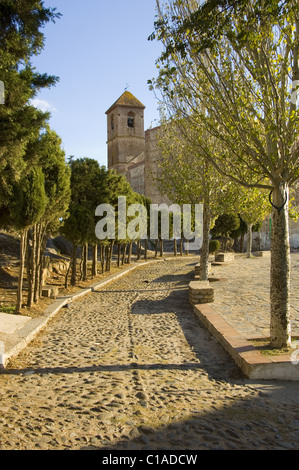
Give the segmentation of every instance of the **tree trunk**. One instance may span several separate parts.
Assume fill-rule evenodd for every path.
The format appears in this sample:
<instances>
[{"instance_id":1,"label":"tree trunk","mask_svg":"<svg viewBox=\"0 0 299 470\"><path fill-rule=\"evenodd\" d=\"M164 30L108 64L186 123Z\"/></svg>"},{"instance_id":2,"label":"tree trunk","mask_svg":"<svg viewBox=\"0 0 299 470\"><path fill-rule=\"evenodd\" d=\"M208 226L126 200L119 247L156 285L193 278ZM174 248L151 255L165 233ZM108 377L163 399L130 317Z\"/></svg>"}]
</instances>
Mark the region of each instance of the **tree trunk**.
<instances>
[{"instance_id":1,"label":"tree trunk","mask_svg":"<svg viewBox=\"0 0 299 470\"><path fill-rule=\"evenodd\" d=\"M111 263L113 254L114 240L111 240L109 246L107 248L107 252L106 267L106 271L110 272L111 270Z\"/></svg>"},{"instance_id":2,"label":"tree trunk","mask_svg":"<svg viewBox=\"0 0 299 470\"><path fill-rule=\"evenodd\" d=\"M85 243L83 247L83 275L82 277L83 281L86 281L88 277L88 243Z\"/></svg>"},{"instance_id":3,"label":"tree trunk","mask_svg":"<svg viewBox=\"0 0 299 470\"><path fill-rule=\"evenodd\" d=\"M101 270L102 274L104 273L105 257L105 247L102 243L100 246L100 256L101 266Z\"/></svg>"},{"instance_id":4,"label":"tree trunk","mask_svg":"<svg viewBox=\"0 0 299 470\"><path fill-rule=\"evenodd\" d=\"M92 277L95 277L97 274L97 269L98 251L98 247L96 243L92 248Z\"/></svg>"},{"instance_id":5,"label":"tree trunk","mask_svg":"<svg viewBox=\"0 0 299 470\"><path fill-rule=\"evenodd\" d=\"M181 238L180 241L180 256L183 256L183 238Z\"/></svg>"},{"instance_id":6,"label":"tree trunk","mask_svg":"<svg viewBox=\"0 0 299 470\"><path fill-rule=\"evenodd\" d=\"M30 288L31 280L31 273L30 256L31 250L30 241L31 233L31 229L28 229L27 231L26 244L27 245L26 250L25 261L26 267L26 271L27 291L27 306L28 304L28 300Z\"/></svg>"},{"instance_id":7,"label":"tree trunk","mask_svg":"<svg viewBox=\"0 0 299 470\"><path fill-rule=\"evenodd\" d=\"M261 249L261 240L260 231L258 231L258 238L257 236L258 243L257 241L258 245L258 251L262 250Z\"/></svg>"},{"instance_id":8,"label":"tree trunk","mask_svg":"<svg viewBox=\"0 0 299 470\"><path fill-rule=\"evenodd\" d=\"M29 259L30 279L29 285L28 288L28 293L27 306L30 307L33 305L34 299L34 293L36 274L36 255L37 233L37 229L36 224L35 224L32 229L32 244L31 251Z\"/></svg>"},{"instance_id":9,"label":"tree trunk","mask_svg":"<svg viewBox=\"0 0 299 470\"><path fill-rule=\"evenodd\" d=\"M105 248L105 271L107 272L109 269L109 246L108 244Z\"/></svg>"},{"instance_id":10,"label":"tree trunk","mask_svg":"<svg viewBox=\"0 0 299 470\"><path fill-rule=\"evenodd\" d=\"M123 245L122 261L121 263L123 266L125 262L125 258L127 249L127 245L126 243L124 244Z\"/></svg>"},{"instance_id":11,"label":"tree trunk","mask_svg":"<svg viewBox=\"0 0 299 470\"><path fill-rule=\"evenodd\" d=\"M174 246L174 255L176 258L177 254L177 241L174 237L174 242L173 240Z\"/></svg>"},{"instance_id":12,"label":"tree trunk","mask_svg":"<svg viewBox=\"0 0 299 470\"><path fill-rule=\"evenodd\" d=\"M156 238L155 243L155 259L157 257L158 251L158 241Z\"/></svg>"},{"instance_id":13,"label":"tree trunk","mask_svg":"<svg viewBox=\"0 0 299 470\"><path fill-rule=\"evenodd\" d=\"M144 259L147 260L148 258L148 241L146 238L144 241Z\"/></svg>"},{"instance_id":14,"label":"tree trunk","mask_svg":"<svg viewBox=\"0 0 299 470\"><path fill-rule=\"evenodd\" d=\"M223 249L224 253L226 253L227 247L228 235L227 233L224 237Z\"/></svg>"},{"instance_id":15,"label":"tree trunk","mask_svg":"<svg viewBox=\"0 0 299 470\"><path fill-rule=\"evenodd\" d=\"M22 307L22 295L23 283L24 271L25 261L27 242L27 230L23 230L21 234L20 247L20 261L19 274L18 285L17 296L16 313L20 313L20 311Z\"/></svg>"},{"instance_id":16,"label":"tree trunk","mask_svg":"<svg viewBox=\"0 0 299 470\"><path fill-rule=\"evenodd\" d=\"M288 185L282 184L273 190L272 199L273 207L272 222L271 257L271 271L270 292L271 312L270 335L272 347L278 348L289 347L291 343L290 308L290 252L289 237L288 214L288 200L285 204L285 200L288 195Z\"/></svg>"},{"instance_id":17,"label":"tree trunk","mask_svg":"<svg viewBox=\"0 0 299 470\"><path fill-rule=\"evenodd\" d=\"M40 269L40 240L41 232L39 224L38 223L36 230L36 237L35 258L35 282L33 288L33 299L34 303L37 303L39 299L39 289Z\"/></svg>"},{"instance_id":18,"label":"tree trunk","mask_svg":"<svg viewBox=\"0 0 299 470\"><path fill-rule=\"evenodd\" d=\"M64 286L66 290L68 287L68 279L71 268L71 263L70 261L68 268L66 272L65 279L65 281Z\"/></svg>"},{"instance_id":19,"label":"tree trunk","mask_svg":"<svg viewBox=\"0 0 299 470\"><path fill-rule=\"evenodd\" d=\"M252 224L250 223L249 222L248 227L247 248L247 252L246 257L249 258L251 257L252 251Z\"/></svg>"},{"instance_id":20,"label":"tree trunk","mask_svg":"<svg viewBox=\"0 0 299 470\"><path fill-rule=\"evenodd\" d=\"M130 242L129 245L127 260L127 264L130 264L131 263L132 247L132 242Z\"/></svg>"},{"instance_id":21,"label":"tree trunk","mask_svg":"<svg viewBox=\"0 0 299 470\"><path fill-rule=\"evenodd\" d=\"M45 261L44 254L45 250L42 248L41 247L40 254L40 258L39 273L39 277L38 294L37 293L39 299L40 298L42 294L43 278L44 271L45 265Z\"/></svg>"},{"instance_id":22,"label":"tree trunk","mask_svg":"<svg viewBox=\"0 0 299 470\"><path fill-rule=\"evenodd\" d=\"M203 238L201 251L200 258L200 281L208 281L209 265L209 240L210 224L211 220L209 204L208 202L204 201L203 208Z\"/></svg>"},{"instance_id":23,"label":"tree trunk","mask_svg":"<svg viewBox=\"0 0 299 470\"><path fill-rule=\"evenodd\" d=\"M117 248L117 264L118 268L120 266L121 258L121 247L120 243L118 243Z\"/></svg>"},{"instance_id":24,"label":"tree trunk","mask_svg":"<svg viewBox=\"0 0 299 470\"><path fill-rule=\"evenodd\" d=\"M36 272L34 292L34 302L37 303L40 298L41 292L42 271L42 267L43 255L46 247L46 243L45 228L42 224L37 224L37 231L36 254Z\"/></svg>"},{"instance_id":25,"label":"tree trunk","mask_svg":"<svg viewBox=\"0 0 299 470\"><path fill-rule=\"evenodd\" d=\"M160 257L163 257L164 251L164 243L163 239L160 239Z\"/></svg>"},{"instance_id":26,"label":"tree trunk","mask_svg":"<svg viewBox=\"0 0 299 470\"><path fill-rule=\"evenodd\" d=\"M79 281L82 281L83 279L83 271L84 249L84 245L82 245L81 248L81 254L79 268L80 275L79 277Z\"/></svg>"},{"instance_id":27,"label":"tree trunk","mask_svg":"<svg viewBox=\"0 0 299 470\"><path fill-rule=\"evenodd\" d=\"M141 248L142 248L141 244L141 240L139 239L137 242L137 258L136 256L137 261L139 261L141 257Z\"/></svg>"},{"instance_id":28,"label":"tree trunk","mask_svg":"<svg viewBox=\"0 0 299 470\"><path fill-rule=\"evenodd\" d=\"M240 253L243 253L244 243L244 239L245 235L243 232L240 238Z\"/></svg>"},{"instance_id":29,"label":"tree trunk","mask_svg":"<svg viewBox=\"0 0 299 470\"><path fill-rule=\"evenodd\" d=\"M76 274L77 266L77 247L75 244L73 247L73 250L71 262L72 267L71 284L73 286L75 286L77 281L77 272Z\"/></svg>"}]
</instances>

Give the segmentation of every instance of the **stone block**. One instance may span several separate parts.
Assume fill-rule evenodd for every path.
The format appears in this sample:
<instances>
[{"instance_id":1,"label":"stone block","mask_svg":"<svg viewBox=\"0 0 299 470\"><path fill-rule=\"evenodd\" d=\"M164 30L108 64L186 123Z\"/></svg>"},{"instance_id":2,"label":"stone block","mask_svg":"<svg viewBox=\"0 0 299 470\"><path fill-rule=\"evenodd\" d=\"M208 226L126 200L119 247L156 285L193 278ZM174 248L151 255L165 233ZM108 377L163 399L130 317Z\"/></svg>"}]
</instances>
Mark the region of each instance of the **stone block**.
<instances>
[{"instance_id":1,"label":"stone block","mask_svg":"<svg viewBox=\"0 0 299 470\"><path fill-rule=\"evenodd\" d=\"M42 295L43 297L52 298L54 299L58 296L59 292L59 288L54 286L44 286L42 289Z\"/></svg>"},{"instance_id":2,"label":"stone block","mask_svg":"<svg viewBox=\"0 0 299 470\"><path fill-rule=\"evenodd\" d=\"M215 262L222 262L233 261L234 259L234 253L217 253L215 256Z\"/></svg>"},{"instance_id":3,"label":"stone block","mask_svg":"<svg viewBox=\"0 0 299 470\"><path fill-rule=\"evenodd\" d=\"M209 281L191 281L189 284L189 302L193 305L201 304L206 303L210 303L214 301L214 290L210 285Z\"/></svg>"},{"instance_id":4,"label":"stone block","mask_svg":"<svg viewBox=\"0 0 299 470\"><path fill-rule=\"evenodd\" d=\"M253 253L255 255L253 256L259 257L263 257L270 254L270 251L257 251Z\"/></svg>"}]
</instances>

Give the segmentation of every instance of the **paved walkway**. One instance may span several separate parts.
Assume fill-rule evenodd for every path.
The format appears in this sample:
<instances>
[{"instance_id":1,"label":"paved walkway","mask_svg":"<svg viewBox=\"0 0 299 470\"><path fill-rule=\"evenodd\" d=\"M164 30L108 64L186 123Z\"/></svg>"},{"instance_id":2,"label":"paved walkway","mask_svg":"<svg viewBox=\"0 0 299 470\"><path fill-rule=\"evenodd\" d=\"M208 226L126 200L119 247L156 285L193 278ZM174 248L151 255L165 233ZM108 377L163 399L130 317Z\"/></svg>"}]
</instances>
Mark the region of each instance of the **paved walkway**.
<instances>
[{"instance_id":1,"label":"paved walkway","mask_svg":"<svg viewBox=\"0 0 299 470\"><path fill-rule=\"evenodd\" d=\"M243 256L237 255L232 263L219 266L213 268L211 278L227 278L226 282L212 283L216 293L215 300L212 307L218 313L233 327L246 338L269 337L270 312L269 308L270 298L270 255L266 254L264 257L253 257L248 259ZM291 306L290 311L291 319L292 335L299 336L299 253L291 253Z\"/></svg>"},{"instance_id":2,"label":"paved walkway","mask_svg":"<svg viewBox=\"0 0 299 470\"><path fill-rule=\"evenodd\" d=\"M0 449L84 449L169 450L196 449L299 449L299 385L273 382L257 384L242 377L239 370L224 350L196 319L188 302L188 282L194 278L194 259L152 263L136 270L99 291L91 294L65 308L8 368L0 377ZM236 271L239 260L226 267L213 268L215 277L227 277ZM262 267L267 261L263 260L247 260L246 265ZM219 294L226 296L228 283L218 283ZM252 273L246 267L247 279L253 279ZM239 312L236 304L233 311Z\"/></svg>"}]
</instances>

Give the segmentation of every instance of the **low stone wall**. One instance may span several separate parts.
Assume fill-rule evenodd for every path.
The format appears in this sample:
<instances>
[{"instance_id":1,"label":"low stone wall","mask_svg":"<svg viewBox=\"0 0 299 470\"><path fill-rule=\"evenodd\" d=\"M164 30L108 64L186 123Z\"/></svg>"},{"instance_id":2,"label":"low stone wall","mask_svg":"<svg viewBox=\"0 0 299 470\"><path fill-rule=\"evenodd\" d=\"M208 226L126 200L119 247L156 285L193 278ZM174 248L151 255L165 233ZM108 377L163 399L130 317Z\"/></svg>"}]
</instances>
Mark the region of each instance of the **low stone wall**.
<instances>
[{"instance_id":1,"label":"low stone wall","mask_svg":"<svg viewBox=\"0 0 299 470\"><path fill-rule=\"evenodd\" d=\"M194 306L194 305L214 302L214 290L210 285L209 281L191 281L189 284L189 300L190 304Z\"/></svg>"},{"instance_id":2,"label":"low stone wall","mask_svg":"<svg viewBox=\"0 0 299 470\"><path fill-rule=\"evenodd\" d=\"M254 256L259 257L263 257L268 255L268 256L270 255L270 251L257 251L253 253Z\"/></svg>"},{"instance_id":3,"label":"low stone wall","mask_svg":"<svg viewBox=\"0 0 299 470\"><path fill-rule=\"evenodd\" d=\"M215 262L222 262L233 261L234 259L234 253L229 253L231 252L225 253L220 253L222 252L215 254Z\"/></svg>"},{"instance_id":4,"label":"low stone wall","mask_svg":"<svg viewBox=\"0 0 299 470\"><path fill-rule=\"evenodd\" d=\"M49 298L56 299L59 293L59 288L55 286L43 286L42 289L42 296L45 297Z\"/></svg>"}]
</instances>

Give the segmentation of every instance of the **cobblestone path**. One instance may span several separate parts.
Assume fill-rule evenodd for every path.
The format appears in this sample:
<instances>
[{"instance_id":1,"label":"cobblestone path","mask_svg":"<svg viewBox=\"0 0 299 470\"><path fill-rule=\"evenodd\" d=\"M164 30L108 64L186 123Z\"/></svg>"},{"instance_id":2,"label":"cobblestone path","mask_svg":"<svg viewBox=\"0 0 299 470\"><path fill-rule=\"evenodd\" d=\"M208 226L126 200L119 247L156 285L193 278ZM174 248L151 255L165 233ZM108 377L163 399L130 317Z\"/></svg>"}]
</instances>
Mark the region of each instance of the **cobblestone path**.
<instances>
[{"instance_id":1,"label":"cobblestone path","mask_svg":"<svg viewBox=\"0 0 299 470\"><path fill-rule=\"evenodd\" d=\"M91 294L65 308L8 368L0 377L0 449L48 450L71 449L181 450L222 449L299 449L299 405L288 400L275 399L275 394L269 394L267 387L260 388L243 378L238 369L223 349L196 319L188 303L188 284L194 275L194 260L181 260L160 262L141 267L99 291Z\"/></svg>"}]
</instances>

